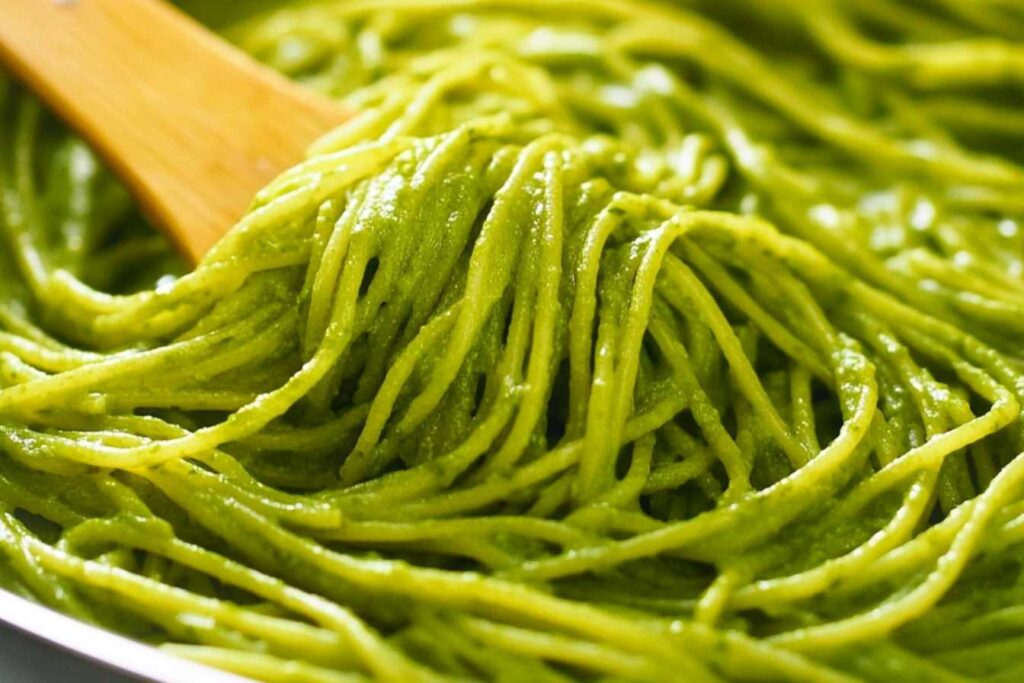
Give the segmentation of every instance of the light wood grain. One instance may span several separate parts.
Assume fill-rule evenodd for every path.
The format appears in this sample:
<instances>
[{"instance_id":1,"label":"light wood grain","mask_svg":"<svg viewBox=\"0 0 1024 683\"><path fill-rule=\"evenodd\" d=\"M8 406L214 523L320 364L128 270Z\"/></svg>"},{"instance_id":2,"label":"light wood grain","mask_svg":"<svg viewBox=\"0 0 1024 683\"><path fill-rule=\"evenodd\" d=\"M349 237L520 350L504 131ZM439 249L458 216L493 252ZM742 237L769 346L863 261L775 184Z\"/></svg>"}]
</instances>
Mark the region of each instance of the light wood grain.
<instances>
[{"instance_id":1,"label":"light wood grain","mask_svg":"<svg viewBox=\"0 0 1024 683\"><path fill-rule=\"evenodd\" d=\"M321 134L345 120L346 112L337 104L305 90L250 59L162 0L0 0L0 58L97 149L134 193L151 219L168 233L186 255L197 261L243 214L254 194L278 173L301 159L305 148Z\"/></svg>"}]
</instances>

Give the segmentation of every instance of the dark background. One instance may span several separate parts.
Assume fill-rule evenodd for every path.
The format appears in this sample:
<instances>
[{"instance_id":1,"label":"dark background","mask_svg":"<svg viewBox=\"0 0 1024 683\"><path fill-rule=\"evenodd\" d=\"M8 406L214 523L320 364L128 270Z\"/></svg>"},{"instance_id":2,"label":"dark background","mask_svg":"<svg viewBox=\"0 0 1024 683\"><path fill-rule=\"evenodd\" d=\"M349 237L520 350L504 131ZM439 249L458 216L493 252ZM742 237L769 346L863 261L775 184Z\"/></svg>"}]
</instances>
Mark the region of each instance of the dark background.
<instances>
[{"instance_id":1,"label":"dark background","mask_svg":"<svg viewBox=\"0 0 1024 683\"><path fill-rule=\"evenodd\" d=\"M0 681L10 683L142 683L142 679L127 676L116 672L84 658L79 657L51 644L45 643L5 625L0 625Z\"/></svg>"}]
</instances>

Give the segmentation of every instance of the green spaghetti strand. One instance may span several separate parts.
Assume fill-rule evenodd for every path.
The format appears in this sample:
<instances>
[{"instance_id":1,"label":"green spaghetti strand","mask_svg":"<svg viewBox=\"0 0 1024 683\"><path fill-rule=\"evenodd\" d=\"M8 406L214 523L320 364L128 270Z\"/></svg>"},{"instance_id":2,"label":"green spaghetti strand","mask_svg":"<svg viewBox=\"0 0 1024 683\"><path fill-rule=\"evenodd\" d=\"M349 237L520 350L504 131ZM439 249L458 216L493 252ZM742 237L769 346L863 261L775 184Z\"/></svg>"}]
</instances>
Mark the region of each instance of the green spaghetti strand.
<instances>
[{"instance_id":1,"label":"green spaghetti strand","mask_svg":"<svg viewBox=\"0 0 1024 683\"><path fill-rule=\"evenodd\" d=\"M724 0L263 0L239 8L189 0L180 3L261 61L358 112L256 196L249 211L192 271L187 270L92 153L16 83L0 75L0 584L7 590L186 658L261 681L760 681L1017 680L1024 627L1024 354L1019 339L1024 327L1024 120L1014 106L1024 88L1024 7L1010 0Z\"/></svg>"}]
</instances>

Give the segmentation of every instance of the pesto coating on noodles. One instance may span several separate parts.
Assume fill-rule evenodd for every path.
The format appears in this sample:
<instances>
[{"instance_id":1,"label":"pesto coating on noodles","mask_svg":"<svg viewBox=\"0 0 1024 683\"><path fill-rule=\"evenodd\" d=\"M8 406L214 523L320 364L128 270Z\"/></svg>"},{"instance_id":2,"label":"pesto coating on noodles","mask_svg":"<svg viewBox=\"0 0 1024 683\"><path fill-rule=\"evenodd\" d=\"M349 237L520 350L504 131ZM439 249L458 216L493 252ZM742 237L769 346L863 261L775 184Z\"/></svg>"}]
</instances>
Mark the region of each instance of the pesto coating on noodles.
<instances>
[{"instance_id":1,"label":"pesto coating on noodles","mask_svg":"<svg viewBox=\"0 0 1024 683\"><path fill-rule=\"evenodd\" d=\"M226 38L273 67L359 111L256 197L248 213L193 271L186 270L89 150L12 80L0 79L0 587L210 666L269 682L416 681L1013 681L1024 675L1024 431L1024 114L1024 7L1014 0L696 0L651 3L634 0L267 0L257 12L184 2L200 14L220 14Z\"/></svg>"}]
</instances>

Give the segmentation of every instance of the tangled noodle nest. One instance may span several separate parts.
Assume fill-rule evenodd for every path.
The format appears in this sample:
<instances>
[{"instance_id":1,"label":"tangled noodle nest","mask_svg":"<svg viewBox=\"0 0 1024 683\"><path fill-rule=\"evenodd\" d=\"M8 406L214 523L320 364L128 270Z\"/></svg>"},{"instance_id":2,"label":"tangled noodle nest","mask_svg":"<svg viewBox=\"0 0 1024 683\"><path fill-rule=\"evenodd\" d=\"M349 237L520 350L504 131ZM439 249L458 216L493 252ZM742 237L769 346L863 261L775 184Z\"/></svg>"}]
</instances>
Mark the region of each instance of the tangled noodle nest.
<instances>
[{"instance_id":1,"label":"tangled noodle nest","mask_svg":"<svg viewBox=\"0 0 1024 683\"><path fill-rule=\"evenodd\" d=\"M487 679L515 681L606 680L1017 680L1024 621L1021 399L1024 395L1024 166L1024 116L1011 105L1024 85L1024 12L1018 2L929 0L644 3L627 0L350 0L287 5L234 24L227 35L249 52L314 88L342 97L361 115L316 143L308 159L258 194L249 213L193 272L186 273L83 144L65 132L12 82L0 81L0 584L56 608L215 666L270 681Z\"/></svg>"}]
</instances>

